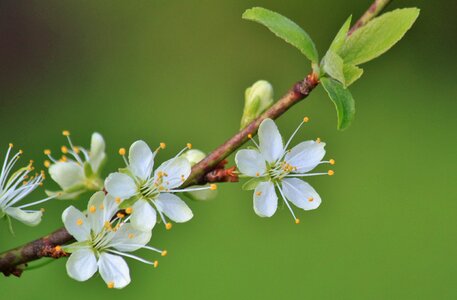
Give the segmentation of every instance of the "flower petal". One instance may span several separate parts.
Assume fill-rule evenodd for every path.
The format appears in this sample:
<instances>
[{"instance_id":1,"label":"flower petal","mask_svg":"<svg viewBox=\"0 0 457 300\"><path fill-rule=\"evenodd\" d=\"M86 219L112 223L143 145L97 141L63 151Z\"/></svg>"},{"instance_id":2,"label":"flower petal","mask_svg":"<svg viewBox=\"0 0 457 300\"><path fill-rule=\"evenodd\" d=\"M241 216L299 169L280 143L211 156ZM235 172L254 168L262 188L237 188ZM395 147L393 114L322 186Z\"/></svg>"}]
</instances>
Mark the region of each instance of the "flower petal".
<instances>
[{"instance_id":1,"label":"flower petal","mask_svg":"<svg viewBox=\"0 0 457 300\"><path fill-rule=\"evenodd\" d=\"M161 193L158 198L155 202L157 208L173 221L180 223L189 221L193 217L193 213L186 203L177 196L169 193Z\"/></svg>"},{"instance_id":2,"label":"flower petal","mask_svg":"<svg viewBox=\"0 0 457 300\"><path fill-rule=\"evenodd\" d=\"M132 207L132 212L131 216L130 221L133 227L138 230L145 231L151 231L156 223L156 212L154 208L144 199L139 199L141 200L136 201Z\"/></svg>"},{"instance_id":3,"label":"flower petal","mask_svg":"<svg viewBox=\"0 0 457 300\"><path fill-rule=\"evenodd\" d=\"M68 189L75 186L84 184L85 177L83 167L74 162L59 162L52 164L49 168L49 173L52 179L64 190Z\"/></svg>"},{"instance_id":4,"label":"flower petal","mask_svg":"<svg viewBox=\"0 0 457 300\"><path fill-rule=\"evenodd\" d=\"M116 232L113 238L110 242L109 246L114 248L117 250L124 252L131 252L139 249L150 241L151 237L151 230L145 231L138 230L134 228L132 224L127 223L121 226Z\"/></svg>"},{"instance_id":5,"label":"flower petal","mask_svg":"<svg viewBox=\"0 0 457 300\"><path fill-rule=\"evenodd\" d=\"M258 132L259 139L259 143L260 151L264 157L268 162L273 162L277 160L282 156L284 149L282 138L276 125L274 121L270 119L265 119L260 125Z\"/></svg>"},{"instance_id":6,"label":"flower petal","mask_svg":"<svg viewBox=\"0 0 457 300\"><path fill-rule=\"evenodd\" d=\"M103 202L105 198L105 195L103 191L99 191L92 195L88 203L87 210L87 218L90 224L90 226L94 233L97 234L100 232L103 227L105 221L104 214L105 206L104 208Z\"/></svg>"},{"instance_id":7,"label":"flower petal","mask_svg":"<svg viewBox=\"0 0 457 300\"><path fill-rule=\"evenodd\" d=\"M306 210L310 210L318 208L321 202L321 199L317 192L307 183L300 179L296 178L287 178L283 180L282 185L282 189L285 196L288 200L298 207Z\"/></svg>"},{"instance_id":8,"label":"flower petal","mask_svg":"<svg viewBox=\"0 0 457 300\"><path fill-rule=\"evenodd\" d=\"M265 174L266 170L266 163L264 158L259 152L255 150L250 150L244 149L239 151L238 151L235 157L235 161L237 166L241 173L252 177L261 176Z\"/></svg>"},{"instance_id":9,"label":"flower petal","mask_svg":"<svg viewBox=\"0 0 457 300\"><path fill-rule=\"evenodd\" d=\"M276 212L277 208L278 200L273 183L268 181L269 182L263 182L259 183L255 190L253 197L253 202L254 210L256 214L262 217L270 217Z\"/></svg>"},{"instance_id":10,"label":"flower petal","mask_svg":"<svg viewBox=\"0 0 457 300\"><path fill-rule=\"evenodd\" d=\"M78 249L71 254L67 261L66 266L67 274L72 278L78 281L83 281L87 280L93 276L97 270L97 261L94 252L90 249Z\"/></svg>"},{"instance_id":11,"label":"flower petal","mask_svg":"<svg viewBox=\"0 0 457 300\"><path fill-rule=\"evenodd\" d=\"M21 209L14 207L9 207L5 209L5 213L11 217L25 224L30 226L34 226L38 225L41 221L42 216L42 212L41 211L37 211L27 212Z\"/></svg>"},{"instance_id":12,"label":"flower petal","mask_svg":"<svg viewBox=\"0 0 457 300\"><path fill-rule=\"evenodd\" d=\"M291 149L285 156L284 160L289 164L298 169L293 171L295 173L305 173L310 171L316 167L320 163L322 159L325 155L325 143L321 142L311 141L307 141L300 143Z\"/></svg>"},{"instance_id":13,"label":"flower petal","mask_svg":"<svg viewBox=\"0 0 457 300\"><path fill-rule=\"evenodd\" d=\"M95 173L99 173L99 169L102 163L106 157L105 150L105 142L101 134L100 134L96 132L94 134L93 132L91 139L91 143L89 155L89 159L92 169Z\"/></svg>"},{"instance_id":14,"label":"flower petal","mask_svg":"<svg viewBox=\"0 0 457 300\"><path fill-rule=\"evenodd\" d=\"M85 215L75 207L71 206L64 210L62 216L62 220L68 232L78 241L85 241L90 239L90 225Z\"/></svg>"},{"instance_id":15,"label":"flower petal","mask_svg":"<svg viewBox=\"0 0 457 300\"><path fill-rule=\"evenodd\" d=\"M99 272L104 281L109 285L113 285L113 287L118 289L122 288L126 286L130 283L130 278L128 265L123 258L117 255L110 254L106 253L101 253L98 263L99 268Z\"/></svg>"},{"instance_id":16,"label":"flower petal","mask_svg":"<svg viewBox=\"0 0 457 300\"><path fill-rule=\"evenodd\" d=\"M134 142L131 146L129 150L129 167L133 174L143 180L146 180L151 174L153 168L154 162L154 155L149 146L148 146L144 141L141 140Z\"/></svg>"},{"instance_id":17,"label":"flower petal","mask_svg":"<svg viewBox=\"0 0 457 300\"><path fill-rule=\"evenodd\" d=\"M191 166L189 162L186 158L182 157L173 158L165 162L158 167L154 174L155 180L160 182L159 174L163 174L162 181L163 179L162 185L166 190L175 188L180 186L187 179L190 174L191 170Z\"/></svg>"},{"instance_id":18,"label":"flower petal","mask_svg":"<svg viewBox=\"0 0 457 300\"><path fill-rule=\"evenodd\" d=\"M134 180L129 176L123 173L115 172L116 173L111 173L105 181L105 187L108 193L115 197L119 197L123 199L127 199L135 195L137 191L137 187Z\"/></svg>"}]
</instances>

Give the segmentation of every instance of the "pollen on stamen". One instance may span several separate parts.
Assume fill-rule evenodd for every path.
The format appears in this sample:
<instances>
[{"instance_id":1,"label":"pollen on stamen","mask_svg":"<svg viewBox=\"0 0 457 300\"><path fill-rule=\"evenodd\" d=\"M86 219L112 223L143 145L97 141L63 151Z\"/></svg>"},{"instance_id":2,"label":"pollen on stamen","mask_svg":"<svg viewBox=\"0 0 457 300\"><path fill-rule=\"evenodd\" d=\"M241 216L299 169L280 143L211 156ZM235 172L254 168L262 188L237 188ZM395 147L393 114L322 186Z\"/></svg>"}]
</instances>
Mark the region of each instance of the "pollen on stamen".
<instances>
[{"instance_id":1,"label":"pollen on stamen","mask_svg":"<svg viewBox=\"0 0 457 300\"><path fill-rule=\"evenodd\" d=\"M51 153L51 151L49 149L45 149L44 152L45 155L50 155Z\"/></svg>"},{"instance_id":2,"label":"pollen on stamen","mask_svg":"<svg viewBox=\"0 0 457 300\"><path fill-rule=\"evenodd\" d=\"M78 153L79 155L80 151L79 147L75 146L74 145L73 150L77 155Z\"/></svg>"},{"instance_id":3,"label":"pollen on stamen","mask_svg":"<svg viewBox=\"0 0 457 300\"><path fill-rule=\"evenodd\" d=\"M62 135L66 136L70 136L70 132L67 130L63 130L62 133Z\"/></svg>"},{"instance_id":4,"label":"pollen on stamen","mask_svg":"<svg viewBox=\"0 0 457 300\"><path fill-rule=\"evenodd\" d=\"M309 117L304 117L303 122L306 123L310 121Z\"/></svg>"},{"instance_id":5,"label":"pollen on stamen","mask_svg":"<svg viewBox=\"0 0 457 300\"><path fill-rule=\"evenodd\" d=\"M110 289L114 288L114 282L110 281L112 282L108 282L107 285L107 287Z\"/></svg>"},{"instance_id":6,"label":"pollen on stamen","mask_svg":"<svg viewBox=\"0 0 457 300\"><path fill-rule=\"evenodd\" d=\"M166 230L170 230L172 227L172 223L168 222L167 224L166 222L165 228L166 226Z\"/></svg>"},{"instance_id":7,"label":"pollen on stamen","mask_svg":"<svg viewBox=\"0 0 457 300\"><path fill-rule=\"evenodd\" d=\"M117 212L117 217L120 219L124 218L125 216L123 213L119 212L118 214Z\"/></svg>"},{"instance_id":8,"label":"pollen on stamen","mask_svg":"<svg viewBox=\"0 0 457 300\"><path fill-rule=\"evenodd\" d=\"M19 154L23 154L24 152L21 148L19 151Z\"/></svg>"},{"instance_id":9,"label":"pollen on stamen","mask_svg":"<svg viewBox=\"0 0 457 300\"><path fill-rule=\"evenodd\" d=\"M65 146L61 146L61 152L65 154L69 153L68 152L68 148Z\"/></svg>"},{"instance_id":10,"label":"pollen on stamen","mask_svg":"<svg viewBox=\"0 0 457 300\"><path fill-rule=\"evenodd\" d=\"M167 256L168 253L167 250L163 250L161 253L161 255L162 257Z\"/></svg>"},{"instance_id":11,"label":"pollen on stamen","mask_svg":"<svg viewBox=\"0 0 457 300\"><path fill-rule=\"evenodd\" d=\"M9 148L13 148L14 144L13 146L13 143L9 143Z\"/></svg>"},{"instance_id":12,"label":"pollen on stamen","mask_svg":"<svg viewBox=\"0 0 457 300\"><path fill-rule=\"evenodd\" d=\"M166 148L166 144L163 142L162 141L159 145L159 146L161 149L165 149Z\"/></svg>"},{"instance_id":13,"label":"pollen on stamen","mask_svg":"<svg viewBox=\"0 0 457 300\"><path fill-rule=\"evenodd\" d=\"M252 139L252 134L248 133L250 134L247 135L249 139Z\"/></svg>"},{"instance_id":14,"label":"pollen on stamen","mask_svg":"<svg viewBox=\"0 0 457 300\"><path fill-rule=\"evenodd\" d=\"M328 173L329 176L333 176L335 172L333 170L329 170Z\"/></svg>"},{"instance_id":15,"label":"pollen on stamen","mask_svg":"<svg viewBox=\"0 0 457 300\"><path fill-rule=\"evenodd\" d=\"M121 203L121 198L120 197L116 197L115 200L116 203L119 204Z\"/></svg>"},{"instance_id":16,"label":"pollen on stamen","mask_svg":"<svg viewBox=\"0 0 457 300\"><path fill-rule=\"evenodd\" d=\"M68 160L68 158L64 155L63 154L60 160L62 162L67 162Z\"/></svg>"},{"instance_id":17,"label":"pollen on stamen","mask_svg":"<svg viewBox=\"0 0 457 300\"><path fill-rule=\"evenodd\" d=\"M300 219L296 218L295 220L295 224L300 224Z\"/></svg>"},{"instance_id":18,"label":"pollen on stamen","mask_svg":"<svg viewBox=\"0 0 457 300\"><path fill-rule=\"evenodd\" d=\"M215 184L211 184L210 186L210 190L214 190L213 191L217 189L217 185Z\"/></svg>"},{"instance_id":19,"label":"pollen on stamen","mask_svg":"<svg viewBox=\"0 0 457 300\"><path fill-rule=\"evenodd\" d=\"M124 156L126 153L126 149L124 148L120 148L118 152L120 154L118 155Z\"/></svg>"},{"instance_id":20,"label":"pollen on stamen","mask_svg":"<svg viewBox=\"0 0 457 300\"><path fill-rule=\"evenodd\" d=\"M92 204L89 208L90 213L95 213L96 211L96 207L93 205Z\"/></svg>"},{"instance_id":21,"label":"pollen on stamen","mask_svg":"<svg viewBox=\"0 0 457 300\"><path fill-rule=\"evenodd\" d=\"M157 268L158 266L158 261L157 260L153 262L155 263L153 264L154 268Z\"/></svg>"},{"instance_id":22,"label":"pollen on stamen","mask_svg":"<svg viewBox=\"0 0 457 300\"><path fill-rule=\"evenodd\" d=\"M317 143L321 143L321 139L318 137L316 140Z\"/></svg>"},{"instance_id":23,"label":"pollen on stamen","mask_svg":"<svg viewBox=\"0 0 457 300\"><path fill-rule=\"evenodd\" d=\"M308 200L308 202L313 202L314 200L314 198L313 197L309 197Z\"/></svg>"},{"instance_id":24,"label":"pollen on stamen","mask_svg":"<svg viewBox=\"0 0 457 300\"><path fill-rule=\"evenodd\" d=\"M76 224L80 226L83 224L83 220L81 219L77 219Z\"/></svg>"},{"instance_id":25,"label":"pollen on stamen","mask_svg":"<svg viewBox=\"0 0 457 300\"><path fill-rule=\"evenodd\" d=\"M261 196L262 192L260 191L256 192L257 197L258 196Z\"/></svg>"},{"instance_id":26,"label":"pollen on stamen","mask_svg":"<svg viewBox=\"0 0 457 300\"><path fill-rule=\"evenodd\" d=\"M188 149L192 149L192 144L191 143L187 143L186 145Z\"/></svg>"},{"instance_id":27,"label":"pollen on stamen","mask_svg":"<svg viewBox=\"0 0 457 300\"><path fill-rule=\"evenodd\" d=\"M130 207L129 207L125 209L126 214L131 214L133 211L134 210Z\"/></svg>"}]
</instances>

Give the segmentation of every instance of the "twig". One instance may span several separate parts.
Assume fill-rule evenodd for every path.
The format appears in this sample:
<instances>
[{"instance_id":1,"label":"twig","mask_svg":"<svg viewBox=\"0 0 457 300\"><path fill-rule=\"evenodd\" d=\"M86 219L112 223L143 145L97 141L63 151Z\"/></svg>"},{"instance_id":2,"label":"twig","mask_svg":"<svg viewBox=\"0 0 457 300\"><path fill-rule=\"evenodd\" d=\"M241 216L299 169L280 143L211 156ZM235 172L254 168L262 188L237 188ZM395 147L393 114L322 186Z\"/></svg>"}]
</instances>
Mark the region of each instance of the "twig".
<instances>
[{"instance_id":1,"label":"twig","mask_svg":"<svg viewBox=\"0 0 457 300\"><path fill-rule=\"evenodd\" d=\"M270 108L259 117L212 152L204 159L193 167L189 177L182 187L210 182L230 182L237 181L237 177L233 172L234 168L224 169L223 161L233 152L244 144L248 139L248 134L254 135L257 131L262 121L267 118L276 119L301 100L307 97L312 90L317 86L319 82L316 74L311 73L302 80L294 84L292 88ZM0 255L0 272L7 276L10 275L20 276L25 268L27 263L45 257L59 258L66 255L57 246L73 241L73 237L63 228L62 228L46 236L13 249L5 252ZM348 34L349 35L380 13L382 10L391 0L375 0L371 6L355 24L351 29Z\"/></svg>"}]
</instances>

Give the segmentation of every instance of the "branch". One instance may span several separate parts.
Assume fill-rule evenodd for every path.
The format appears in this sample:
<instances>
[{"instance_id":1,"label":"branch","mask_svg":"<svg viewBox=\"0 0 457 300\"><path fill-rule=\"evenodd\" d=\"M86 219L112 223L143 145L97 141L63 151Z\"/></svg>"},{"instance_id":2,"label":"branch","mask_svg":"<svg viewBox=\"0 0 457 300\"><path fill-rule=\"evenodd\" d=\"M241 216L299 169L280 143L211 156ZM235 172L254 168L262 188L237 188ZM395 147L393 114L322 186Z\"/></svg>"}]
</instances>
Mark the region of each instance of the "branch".
<instances>
[{"instance_id":1,"label":"branch","mask_svg":"<svg viewBox=\"0 0 457 300\"><path fill-rule=\"evenodd\" d=\"M319 83L316 73L311 73L302 80L295 83L289 91L264 113L227 141L212 152L204 159L193 167L189 177L182 187L203 184L210 182L230 182L237 181L237 177L232 173L234 168L224 169L224 161L228 156L245 143L248 139L248 134L254 135L257 131L262 121L267 118L276 119L301 100L307 97L309 94ZM58 246L65 244L74 240L72 236L63 228L62 228L46 236L11 250L5 252L0 255L0 272L7 276L10 275L20 276L22 272L29 262L45 257L59 258L65 256ZM348 34L349 35L380 13L382 10L391 0L376 0L354 25L351 29Z\"/></svg>"}]
</instances>

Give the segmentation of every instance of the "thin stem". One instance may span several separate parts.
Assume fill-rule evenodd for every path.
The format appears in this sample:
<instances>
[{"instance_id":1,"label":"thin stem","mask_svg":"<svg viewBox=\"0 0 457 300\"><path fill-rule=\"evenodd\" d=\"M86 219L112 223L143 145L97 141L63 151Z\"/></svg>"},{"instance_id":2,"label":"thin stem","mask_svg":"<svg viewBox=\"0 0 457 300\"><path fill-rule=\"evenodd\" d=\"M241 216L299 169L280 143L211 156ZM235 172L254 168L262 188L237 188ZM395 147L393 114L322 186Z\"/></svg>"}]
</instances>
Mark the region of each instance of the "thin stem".
<instances>
[{"instance_id":1,"label":"thin stem","mask_svg":"<svg viewBox=\"0 0 457 300\"><path fill-rule=\"evenodd\" d=\"M312 90L317 86L319 82L316 74L311 73L302 80L294 84L292 88L270 108L259 117L212 152L204 159L193 167L190 175L185 183L180 187L184 188L196 184L206 184L205 176L234 151L243 145L248 139L248 134L254 135L257 131L262 121L267 118L276 119L301 100L307 97ZM7 276L11 274L16 276L20 276L22 272L24 264L38 259L42 257L53 257L58 258L62 256L55 252L55 246L65 244L74 240L72 236L63 227L47 236L41 238L0 254L0 272ZM375 0L371 6L355 24L348 34L352 33L380 13L391 0Z\"/></svg>"}]
</instances>

